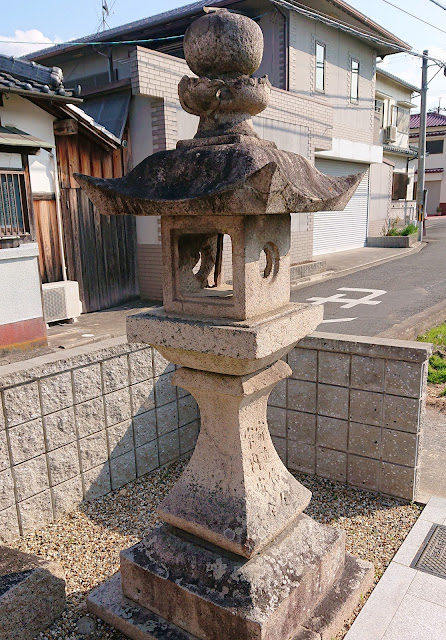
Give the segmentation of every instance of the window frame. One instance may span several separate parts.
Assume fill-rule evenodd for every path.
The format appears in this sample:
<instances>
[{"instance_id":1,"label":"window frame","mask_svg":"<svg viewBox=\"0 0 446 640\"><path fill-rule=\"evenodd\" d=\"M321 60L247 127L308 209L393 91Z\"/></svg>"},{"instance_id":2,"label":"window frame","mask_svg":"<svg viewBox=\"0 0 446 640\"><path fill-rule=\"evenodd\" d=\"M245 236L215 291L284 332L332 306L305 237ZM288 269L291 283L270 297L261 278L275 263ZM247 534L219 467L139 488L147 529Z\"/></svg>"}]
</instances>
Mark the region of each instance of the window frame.
<instances>
[{"instance_id":1,"label":"window frame","mask_svg":"<svg viewBox=\"0 0 446 640\"><path fill-rule=\"evenodd\" d=\"M351 57L350 60L350 94L349 98L351 103L355 104L359 104L359 88L360 66L360 62L357 58ZM353 87L355 86L353 80L355 76L357 78L356 85L356 97L354 97L353 92ZM357 69L355 72L352 65L357 64Z\"/></svg>"},{"instance_id":2,"label":"window frame","mask_svg":"<svg viewBox=\"0 0 446 640\"><path fill-rule=\"evenodd\" d=\"M440 155L444 153L444 139L439 139L441 140L427 140L426 143L426 152L430 154L431 155ZM427 148L433 144L441 145L441 150L437 151L433 151Z\"/></svg>"},{"instance_id":3,"label":"window frame","mask_svg":"<svg viewBox=\"0 0 446 640\"><path fill-rule=\"evenodd\" d=\"M319 41L315 41L315 92L325 94L326 90L326 71L327 67L326 63L327 59L327 48L325 44ZM318 50L319 46L323 52L322 80L323 88L318 87L318 71L321 69L320 64L318 61Z\"/></svg>"},{"instance_id":4,"label":"window frame","mask_svg":"<svg viewBox=\"0 0 446 640\"><path fill-rule=\"evenodd\" d=\"M0 245L18 241L21 243L33 241L34 231L32 205L30 194L29 173L27 158L22 157L22 169L0 168ZM10 209L12 202L15 206L12 215ZM8 220L6 212L9 208L9 218ZM17 208L19 203L20 210Z\"/></svg>"}]
</instances>

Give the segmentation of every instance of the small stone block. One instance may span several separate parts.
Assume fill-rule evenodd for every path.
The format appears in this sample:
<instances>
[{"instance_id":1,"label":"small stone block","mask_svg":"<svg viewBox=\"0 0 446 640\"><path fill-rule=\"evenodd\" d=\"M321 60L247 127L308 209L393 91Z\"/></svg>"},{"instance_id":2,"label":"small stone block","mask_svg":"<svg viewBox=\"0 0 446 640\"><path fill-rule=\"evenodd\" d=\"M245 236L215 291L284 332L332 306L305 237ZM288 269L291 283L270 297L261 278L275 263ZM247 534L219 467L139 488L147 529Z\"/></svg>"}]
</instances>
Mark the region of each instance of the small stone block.
<instances>
[{"instance_id":1,"label":"small stone block","mask_svg":"<svg viewBox=\"0 0 446 640\"><path fill-rule=\"evenodd\" d=\"M384 388L384 376L385 360L381 358L375 358L354 355L352 356L351 373L351 387L369 391L382 392Z\"/></svg>"},{"instance_id":2,"label":"small stone block","mask_svg":"<svg viewBox=\"0 0 446 640\"><path fill-rule=\"evenodd\" d=\"M127 356L125 355L105 360L102 364L102 373L103 377L104 393L109 393L125 387L129 386L129 370Z\"/></svg>"},{"instance_id":3,"label":"small stone block","mask_svg":"<svg viewBox=\"0 0 446 640\"><path fill-rule=\"evenodd\" d=\"M335 481L342 482L346 482L347 454L342 452L321 448L323 447L317 447L316 466L316 475Z\"/></svg>"},{"instance_id":4,"label":"small stone block","mask_svg":"<svg viewBox=\"0 0 446 640\"><path fill-rule=\"evenodd\" d=\"M383 416L383 394L359 390L351 390L350 395L350 420L355 422L379 426L382 424Z\"/></svg>"},{"instance_id":5,"label":"small stone block","mask_svg":"<svg viewBox=\"0 0 446 640\"><path fill-rule=\"evenodd\" d=\"M45 455L41 455L14 467L15 480L17 493L18 502L24 500L49 488L49 482L47 464Z\"/></svg>"},{"instance_id":6,"label":"small stone block","mask_svg":"<svg viewBox=\"0 0 446 640\"><path fill-rule=\"evenodd\" d=\"M174 371L175 366L166 359L155 349L153 351L153 366L154 376L157 377Z\"/></svg>"},{"instance_id":7,"label":"small stone block","mask_svg":"<svg viewBox=\"0 0 446 640\"><path fill-rule=\"evenodd\" d=\"M91 365L73 370L73 379L75 403L81 403L102 395L102 386L101 369L99 362Z\"/></svg>"},{"instance_id":8,"label":"small stone block","mask_svg":"<svg viewBox=\"0 0 446 640\"><path fill-rule=\"evenodd\" d=\"M129 354L130 376L131 385L153 378L152 357L152 348L147 347Z\"/></svg>"},{"instance_id":9,"label":"small stone block","mask_svg":"<svg viewBox=\"0 0 446 640\"><path fill-rule=\"evenodd\" d=\"M182 426L192 422L196 421L198 416L198 407L196 401L191 395L178 399L179 425Z\"/></svg>"},{"instance_id":10,"label":"small stone block","mask_svg":"<svg viewBox=\"0 0 446 640\"><path fill-rule=\"evenodd\" d=\"M316 397L317 387L316 383L290 379L288 382L288 407L293 410L306 412L309 413L316 413L316 406L317 402Z\"/></svg>"},{"instance_id":11,"label":"small stone block","mask_svg":"<svg viewBox=\"0 0 446 640\"><path fill-rule=\"evenodd\" d=\"M19 503L18 505L22 527L22 534L26 535L29 533L42 528L53 521L53 516L50 493L48 490L44 492L33 496Z\"/></svg>"},{"instance_id":12,"label":"small stone block","mask_svg":"<svg viewBox=\"0 0 446 640\"><path fill-rule=\"evenodd\" d=\"M158 444L155 440L135 449L136 459L137 476L140 477L160 467L159 461Z\"/></svg>"},{"instance_id":13,"label":"small stone block","mask_svg":"<svg viewBox=\"0 0 446 640\"><path fill-rule=\"evenodd\" d=\"M105 406L105 410L107 426L109 427L129 419L132 417L130 402L129 388L127 387L108 394L104 396Z\"/></svg>"},{"instance_id":14,"label":"small stone block","mask_svg":"<svg viewBox=\"0 0 446 640\"><path fill-rule=\"evenodd\" d=\"M269 399L269 405L278 407L287 408L287 380L282 380L273 388L270 394Z\"/></svg>"},{"instance_id":15,"label":"small stone block","mask_svg":"<svg viewBox=\"0 0 446 640\"><path fill-rule=\"evenodd\" d=\"M135 416L145 412L155 407L155 396L153 386L155 382L151 379L134 385L130 387L132 406L132 415Z\"/></svg>"},{"instance_id":16,"label":"small stone block","mask_svg":"<svg viewBox=\"0 0 446 640\"><path fill-rule=\"evenodd\" d=\"M7 422L7 426L11 427L34 419L40 417L41 413L39 393L37 382L32 382L8 389L3 392Z\"/></svg>"},{"instance_id":17,"label":"small stone block","mask_svg":"<svg viewBox=\"0 0 446 640\"><path fill-rule=\"evenodd\" d=\"M341 419L348 420L348 407L349 389L345 387L341 387L329 385L319 384L318 387L318 414Z\"/></svg>"},{"instance_id":18,"label":"small stone block","mask_svg":"<svg viewBox=\"0 0 446 640\"><path fill-rule=\"evenodd\" d=\"M14 489L14 484L10 468L0 472L0 510L3 510L10 506L14 504L15 500Z\"/></svg>"},{"instance_id":19,"label":"small stone block","mask_svg":"<svg viewBox=\"0 0 446 640\"><path fill-rule=\"evenodd\" d=\"M106 463L97 467L93 468L82 474L84 483L85 493L85 500L92 500L107 494L111 491L110 471L109 462L107 461Z\"/></svg>"},{"instance_id":20,"label":"small stone block","mask_svg":"<svg viewBox=\"0 0 446 640\"><path fill-rule=\"evenodd\" d=\"M156 413L154 409L133 417L133 426L135 437L135 441L136 447L142 446L142 445L155 439L157 434L156 431Z\"/></svg>"},{"instance_id":21,"label":"small stone block","mask_svg":"<svg viewBox=\"0 0 446 640\"><path fill-rule=\"evenodd\" d=\"M105 430L93 434L79 440L80 456L83 471L86 471L99 465L108 459L108 454L106 436Z\"/></svg>"},{"instance_id":22,"label":"small stone block","mask_svg":"<svg viewBox=\"0 0 446 640\"><path fill-rule=\"evenodd\" d=\"M44 417L43 421L45 429L48 450L56 449L76 440L76 429L74 413L74 408L70 407L61 411L50 414Z\"/></svg>"},{"instance_id":23,"label":"small stone block","mask_svg":"<svg viewBox=\"0 0 446 640\"><path fill-rule=\"evenodd\" d=\"M160 465L163 465L175 460L179 457L179 435L178 430L167 434L159 438L159 455Z\"/></svg>"},{"instance_id":24,"label":"small stone block","mask_svg":"<svg viewBox=\"0 0 446 640\"><path fill-rule=\"evenodd\" d=\"M419 429L420 411L420 401L417 399L388 395L384 395L384 426L391 429L395 429L412 433L417 433Z\"/></svg>"},{"instance_id":25,"label":"small stone block","mask_svg":"<svg viewBox=\"0 0 446 640\"><path fill-rule=\"evenodd\" d=\"M346 354L334 353L319 351L318 374L318 380L322 383L348 387L350 378L350 356Z\"/></svg>"},{"instance_id":26,"label":"small stone block","mask_svg":"<svg viewBox=\"0 0 446 640\"><path fill-rule=\"evenodd\" d=\"M52 451L47 454L51 481L51 485L54 486L66 481L76 476L80 475L79 457L77 443L74 442Z\"/></svg>"},{"instance_id":27,"label":"small stone block","mask_svg":"<svg viewBox=\"0 0 446 640\"><path fill-rule=\"evenodd\" d=\"M42 405L42 413L45 415L65 408L73 405L74 399L70 372L65 372L60 374L54 375L40 380L40 384Z\"/></svg>"},{"instance_id":28,"label":"small stone block","mask_svg":"<svg viewBox=\"0 0 446 640\"><path fill-rule=\"evenodd\" d=\"M361 456L378 459L380 455L381 432L381 428L369 425L360 424L352 422L351 421L349 431L349 452Z\"/></svg>"},{"instance_id":29,"label":"small stone block","mask_svg":"<svg viewBox=\"0 0 446 640\"><path fill-rule=\"evenodd\" d=\"M105 421L104 402L102 397L99 397L75 406L76 425L78 430L79 439L92 434L105 428Z\"/></svg>"},{"instance_id":30,"label":"small stone block","mask_svg":"<svg viewBox=\"0 0 446 640\"><path fill-rule=\"evenodd\" d=\"M20 537L20 532L18 520L17 509L16 505L12 505L4 510L0 511L0 522L2 523L2 527L0 530L0 541L7 543L12 541Z\"/></svg>"},{"instance_id":31,"label":"small stone block","mask_svg":"<svg viewBox=\"0 0 446 640\"><path fill-rule=\"evenodd\" d=\"M288 363L292 369L291 377L297 379L312 381L317 381L317 350L306 349L295 347L288 355Z\"/></svg>"},{"instance_id":32,"label":"small stone block","mask_svg":"<svg viewBox=\"0 0 446 640\"><path fill-rule=\"evenodd\" d=\"M24 423L9 430L9 436L12 460L13 464L16 465L29 459L37 456L45 452L45 446L42 420L38 419L31 422Z\"/></svg>"},{"instance_id":33,"label":"small stone block","mask_svg":"<svg viewBox=\"0 0 446 640\"><path fill-rule=\"evenodd\" d=\"M373 491L377 491L379 487L379 468L380 464L379 460L375 460L368 458L364 458L359 456L349 455L348 458L348 483L354 486Z\"/></svg>"},{"instance_id":34,"label":"small stone block","mask_svg":"<svg viewBox=\"0 0 446 640\"><path fill-rule=\"evenodd\" d=\"M383 429L382 452L382 459L385 461L407 466L415 466L416 462L417 446L417 436L412 433L402 432L393 430Z\"/></svg>"},{"instance_id":35,"label":"small stone block","mask_svg":"<svg viewBox=\"0 0 446 640\"><path fill-rule=\"evenodd\" d=\"M6 435L6 431L0 431L0 471L2 471L10 466L10 462Z\"/></svg>"},{"instance_id":36,"label":"small stone block","mask_svg":"<svg viewBox=\"0 0 446 640\"><path fill-rule=\"evenodd\" d=\"M317 441L320 446L332 449L343 451L347 451L348 429L348 422L343 420L322 416L318 416L317 423Z\"/></svg>"},{"instance_id":37,"label":"small stone block","mask_svg":"<svg viewBox=\"0 0 446 640\"><path fill-rule=\"evenodd\" d=\"M52 492L55 518L57 519L67 513L69 513L76 509L83 499L83 491L80 475L52 488Z\"/></svg>"},{"instance_id":38,"label":"small stone block","mask_svg":"<svg viewBox=\"0 0 446 640\"><path fill-rule=\"evenodd\" d=\"M414 469L408 467L400 466L384 462L381 462L381 472L380 491L389 495L404 498L410 500L414 498L413 494L414 482Z\"/></svg>"},{"instance_id":39,"label":"small stone block","mask_svg":"<svg viewBox=\"0 0 446 640\"><path fill-rule=\"evenodd\" d=\"M288 423L287 427L288 431L287 435L290 440L307 444L314 445L316 441L316 415L289 410L287 411Z\"/></svg>"},{"instance_id":40,"label":"small stone block","mask_svg":"<svg viewBox=\"0 0 446 640\"><path fill-rule=\"evenodd\" d=\"M161 436L172 431L178 428L178 410L176 402L172 402L156 409L158 436Z\"/></svg>"},{"instance_id":41,"label":"small stone block","mask_svg":"<svg viewBox=\"0 0 446 640\"><path fill-rule=\"evenodd\" d=\"M287 434L286 420L287 416L287 410L282 408L268 406L267 414L267 418L269 430L271 435L280 437L285 438Z\"/></svg>"},{"instance_id":42,"label":"small stone block","mask_svg":"<svg viewBox=\"0 0 446 640\"><path fill-rule=\"evenodd\" d=\"M108 445L110 453L110 459L115 458L131 451L134 447L132 420L128 420L107 429L107 433Z\"/></svg>"},{"instance_id":43,"label":"small stone block","mask_svg":"<svg viewBox=\"0 0 446 640\"><path fill-rule=\"evenodd\" d=\"M423 366L419 364L411 363L400 361L388 361L386 364L386 386L385 391L390 394L415 398L420 398L421 394L423 378Z\"/></svg>"},{"instance_id":44,"label":"small stone block","mask_svg":"<svg viewBox=\"0 0 446 640\"><path fill-rule=\"evenodd\" d=\"M135 455L133 451L130 452L110 460L111 482L113 491L127 484L136 478L136 470Z\"/></svg>"},{"instance_id":45,"label":"small stone block","mask_svg":"<svg viewBox=\"0 0 446 640\"><path fill-rule=\"evenodd\" d=\"M59 563L52 561L46 561L38 557L11 549L2 546L0 550L0 639L5 640L32 640L37 634L45 629L63 610L65 603L65 578L62 568Z\"/></svg>"},{"instance_id":46,"label":"small stone block","mask_svg":"<svg viewBox=\"0 0 446 640\"><path fill-rule=\"evenodd\" d=\"M316 467L316 446L307 444L300 442L295 442L288 440L288 468L300 472L314 475Z\"/></svg>"},{"instance_id":47,"label":"small stone block","mask_svg":"<svg viewBox=\"0 0 446 640\"><path fill-rule=\"evenodd\" d=\"M168 373L166 374L154 379L154 388L155 392L156 406L158 407L176 400L176 388L172 384L172 373Z\"/></svg>"}]
</instances>

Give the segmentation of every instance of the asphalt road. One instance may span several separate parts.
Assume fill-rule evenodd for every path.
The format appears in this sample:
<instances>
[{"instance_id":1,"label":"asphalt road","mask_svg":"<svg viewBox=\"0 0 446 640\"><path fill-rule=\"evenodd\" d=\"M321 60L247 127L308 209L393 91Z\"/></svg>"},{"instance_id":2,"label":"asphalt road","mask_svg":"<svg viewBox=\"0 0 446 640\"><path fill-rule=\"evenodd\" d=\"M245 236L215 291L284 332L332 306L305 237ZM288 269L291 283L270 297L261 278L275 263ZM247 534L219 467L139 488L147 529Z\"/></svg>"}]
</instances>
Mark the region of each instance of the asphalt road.
<instances>
[{"instance_id":1,"label":"asphalt road","mask_svg":"<svg viewBox=\"0 0 446 640\"><path fill-rule=\"evenodd\" d=\"M442 219L427 221L426 246L419 252L347 275L300 287L291 291L291 301L324 304L324 322L318 327L318 331L369 336L376 336L382 332L433 306L446 300L446 220Z\"/></svg>"}]
</instances>

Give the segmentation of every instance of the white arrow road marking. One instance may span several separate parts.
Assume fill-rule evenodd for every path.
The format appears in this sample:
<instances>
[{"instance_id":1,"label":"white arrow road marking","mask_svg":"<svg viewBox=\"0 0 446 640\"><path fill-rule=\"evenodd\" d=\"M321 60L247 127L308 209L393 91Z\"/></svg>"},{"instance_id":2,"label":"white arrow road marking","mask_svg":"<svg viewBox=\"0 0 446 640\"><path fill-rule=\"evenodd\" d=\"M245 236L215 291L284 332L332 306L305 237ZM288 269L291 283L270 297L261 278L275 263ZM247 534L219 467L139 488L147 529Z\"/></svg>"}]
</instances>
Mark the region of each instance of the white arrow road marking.
<instances>
[{"instance_id":1,"label":"white arrow road marking","mask_svg":"<svg viewBox=\"0 0 446 640\"><path fill-rule=\"evenodd\" d=\"M319 305L330 302L342 304L341 308L351 308L362 304L367 305L379 305L383 300L378 301L373 299L388 293L384 290L353 288L347 288L343 287L338 289L338 291L343 291L367 293L368 295L363 296L362 298L354 299L345 298L346 294L341 293L335 294L329 297L314 297L307 299L307 302L312 302L313 305Z\"/></svg>"},{"instance_id":2,"label":"white arrow road marking","mask_svg":"<svg viewBox=\"0 0 446 640\"><path fill-rule=\"evenodd\" d=\"M349 318L331 319L324 320L320 323L331 323L344 322L348 322L353 321L359 319L356 317L354 318Z\"/></svg>"}]
</instances>

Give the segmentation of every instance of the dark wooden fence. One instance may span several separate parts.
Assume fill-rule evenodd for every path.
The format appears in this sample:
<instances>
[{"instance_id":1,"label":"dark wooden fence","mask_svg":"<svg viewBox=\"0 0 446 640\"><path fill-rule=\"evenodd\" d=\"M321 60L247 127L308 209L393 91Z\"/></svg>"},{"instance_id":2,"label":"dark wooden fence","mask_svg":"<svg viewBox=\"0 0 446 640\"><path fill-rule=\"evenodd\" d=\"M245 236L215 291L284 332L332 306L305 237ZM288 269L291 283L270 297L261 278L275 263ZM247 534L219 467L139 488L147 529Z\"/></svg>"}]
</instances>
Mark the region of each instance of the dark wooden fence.
<instances>
[{"instance_id":1,"label":"dark wooden fence","mask_svg":"<svg viewBox=\"0 0 446 640\"><path fill-rule=\"evenodd\" d=\"M120 177L129 171L130 155L130 140L128 129L123 136L128 142L128 147L112 150L104 148L80 133L73 135L56 135L58 165L61 194L61 203L64 243L68 279L78 281L84 312L91 312L116 306L138 296L136 264L136 224L133 216L103 216L98 213L84 193L80 189L72 174L78 172L99 177L109 178Z\"/></svg>"}]
</instances>

